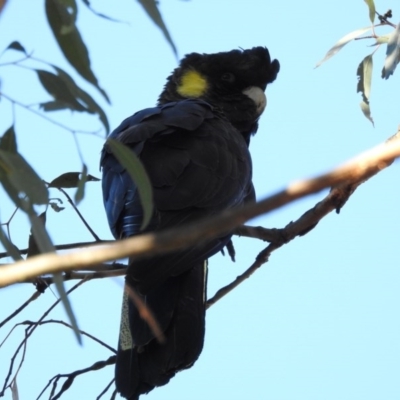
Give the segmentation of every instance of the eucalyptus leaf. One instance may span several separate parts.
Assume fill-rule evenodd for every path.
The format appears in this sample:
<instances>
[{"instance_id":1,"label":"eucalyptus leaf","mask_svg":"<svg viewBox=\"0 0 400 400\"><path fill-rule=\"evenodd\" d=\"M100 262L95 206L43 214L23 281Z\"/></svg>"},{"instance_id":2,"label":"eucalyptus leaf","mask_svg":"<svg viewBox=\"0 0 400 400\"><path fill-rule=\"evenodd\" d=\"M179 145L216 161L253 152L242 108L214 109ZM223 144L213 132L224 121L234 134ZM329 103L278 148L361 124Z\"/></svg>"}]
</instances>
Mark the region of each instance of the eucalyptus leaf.
<instances>
[{"instance_id":1,"label":"eucalyptus leaf","mask_svg":"<svg viewBox=\"0 0 400 400\"><path fill-rule=\"evenodd\" d=\"M177 55L177 50L175 45L163 20L160 12L158 6L158 2L155 0L138 0L146 12L153 22L157 25L164 35L165 38L170 45L176 57Z\"/></svg>"},{"instance_id":2,"label":"eucalyptus leaf","mask_svg":"<svg viewBox=\"0 0 400 400\"><path fill-rule=\"evenodd\" d=\"M363 100L360 104L361 109L366 118L371 122L374 127L374 122L371 116L370 107L368 103L364 101Z\"/></svg>"},{"instance_id":3,"label":"eucalyptus leaf","mask_svg":"<svg viewBox=\"0 0 400 400\"><path fill-rule=\"evenodd\" d=\"M358 82L357 87L357 92L361 92L365 102L368 102L370 97L370 92L372 79L373 61L372 55L367 55L362 61L359 65L357 71Z\"/></svg>"},{"instance_id":4,"label":"eucalyptus leaf","mask_svg":"<svg viewBox=\"0 0 400 400\"><path fill-rule=\"evenodd\" d=\"M153 214L152 187L147 174L142 164L134 152L122 143L112 139L108 139L106 144L123 167L125 167L130 176L137 186L143 210L144 214L141 229L144 229L148 224Z\"/></svg>"},{"instance_id":5,"label":"eucalyptus leaf","mask_svg":"<svg viewBox=\"0 0 400 400\"><path fill-rule=\"evenodd\" d=\"M25 160L20 154L0 149L0 167L2 170L2 179L6 178L17 191L20 197L26 195L32 204L47 204L48 200L48 192L44 183L29 164Z\"/></svg>"},{"instance_id":6,"label":"eucalyptus leaf","mask_svg":"<svg viewBox=\"0 0 400 400\"><path fill-rule=\"evenodd\" d=\"M23 52L26 56L27 54L27 53L24 47L18 41L14 41L7 46L6 50L11 49Z\"/></svg>"},{"instance_id":7,"label":"eucalyptus leaf","mask_svg":"<svg viewBox=\"0 0 400 400\"><path fill-rule=\"evenodd\" d=\"M387 46L386 57L384 65L382 72L382 78L387 79L393 74L399 62L400 56L400 24L398 24L395 29L390 35L389 40Z\"/></svg>"},{"instance_id":8,"label":"eucalyptus leaf","mask_svg":"<svg viewBox=\"0 0 400 400\"><path fill-rule=\"evenodd\" d=\"M86 111L90 113L98 114L101 122L102 122L107 135L110 129L109 123L106 114L96 101L86 92L78 86L69 74L60 68L53 65L53 67L56 71L59 77L65 84L68 90L73 97L85 105Z\"/></svg>"},{"instance_id":9,"label":"eucalyptus leaf","mask_svg":"<svg viewBox=\"0 0 400 400\"><path fill-rule=\"evenodd\" d=\"M58 111L67 109L71 109L71 108L70 104L66 103L67 102L59 101L55 100L55 101L44 102L39 104L40 108L44 111L47 112Z\"/></svg>"},{"instance_id":10,"label":"eucalyptus leaf","mask_svg":"<svg viewBox=\"0 0 400 400\"><path fill-rule=\"evenodd\" d=\"M54 252L55 248L45 227L46 217L45 212L38 216L32 211L29 215L29 217L31 224L31 232L33 236L36 243L36 247L37 251L34 255L41 253Z\"/></svg>"},{"instance_id":11,"label":"eucalyptus leaf","mask_svg":"<svg viewBox=\"0 0 400 400\"><path fill-rule=\"evenodd\" d=\"M10 126L12 127L8 128L0 139L0 149L8 152L15 153L17 152L16 134L15 133L14 126Z\"/></svg>"},{"instance_id":12,"label":"eucalyptus leaf","mask_svg":"<svg viewBox=\"0 0 400 400\"><path fill-rule=\"evenodd\" d=\"M2 226L0 224L0 241L4 247L8 254L14 261L18 261L23 259L18 248L12 243L6 234Z\"/></svg>"},{"instance_id":13,"label":"eucalyptus leaf","mask_svg":"<svg viewBox=\"0 0 400 400\"><path fill-rule=\"evenodd\" d=\"M73 110L80 111L86 111L86 109L71 92L68 87L65 83L60 77L53 73L48 71L42 70L36 70L38 77L44 88L58 103L64 103L69 108Z\"/></svg>"},{"instance_id":14,"label":"eucalyptus leaf","mask_svg":"<svg viewBox=\"0 0 400 400\"><path fill-rule=\"evenodd\" d=\"M93 9L91 5L89 0L82 0L84 4L88 7L89 10L99 17L106 19L113 22L122 23L128 23L125 21L123 21L113 18L102 13L100 13Z\"/></svg>"},{"instance_id":15,"label":"eucalyptus leaf","mask_svg":"<svg viewBox=\"0 0 400 400\"><path fill-rule=\"evenodd\" d=\"M79 329L77 321L70 302L66 292L63 279L61 274L57 273L53 275L53 279L62 303L64 307L71 325L76 337L79 344L82 344L82 338Z\"/></svg>"},{"instance_id":16,"label":"eucalyptus leaf","mask_svg":"<svg viewBox=\"0 0 400 400\"><path fill-rule=\"evenodd\" d=\"M330 49L322 60L318 62L315 68L319 67L320 65L332 57L343 48L346 44L365 33L372 29L371 27L365 27L352 32L351 32L343 37Z\"/></svg>"},{"instance_id":17,"label":"eucalyptus leaf","mask_svg":"<svg viewBox=\"0 0 400 400\"><path fill-rule=\"evenodd\" d=\"M78 204L81 202L84 197L85 185L87 181L87 167L84 163L83 166L83 167L78 184L78 187L74 197L75 203Z\"/></svg>"},{"instance_id":18,"label":"eucalyptus leaf","mask_svg":"<svg viewBox=\"0 0 400 400\"><path fill-rule=\"evenodd\" d=\"M62 174L56 178L52 180L49 184L49 187L62 188L73 188L78 187L82 172L68 172ZM100 179L88 174L86 177L86 181L100 181Z\"/></svg>"},{"instance_id":19,"label":"eucalyptus leaf","mask_svg":"<svg viewBox=\"0 0 400 400\"><path fill-rule=\"evenodd\" d=\"M369 17L372 24L374 23L375 16L376 12L375 7L374 0L364 0L367 5L369 9Z\"/></svg>"},{"instance_id":20,"label":"eucalyptus leaf","mask_svg":"<svg viewBox=\"0 0 400 400\"><path fill-rule=\"evenodd\" d=\"M33 233L33 229L31 229L31 230L28 241L28 245L27 256L28 258L42 253L43 251L40 250L37 240L35 238L35 234ZM44 212L37 217L44 227L46 223L46 212ZM49 251L53 251L53 246L49 244L47 239L45 239L45 241L43 245L43 248L48 248L52 250L46 250ZM43 235L42 231L40 231L39 235Z\"/></svg>"},{"instance_id":21,"label":"eucalyptus leaf","mask_svg":"<svg viewBox=\"0 0 400 400\"><path fill-rule=\"evenodd\" d=\"M109 103L109 99L105 91L100 87L97 79L91 69L89 55L87 48L75 23L77 10L76 0L45 0L45 6L46 14L49 24L61 50L68 61L82 77L95 86Z\"/></svg>"}]
</instances>

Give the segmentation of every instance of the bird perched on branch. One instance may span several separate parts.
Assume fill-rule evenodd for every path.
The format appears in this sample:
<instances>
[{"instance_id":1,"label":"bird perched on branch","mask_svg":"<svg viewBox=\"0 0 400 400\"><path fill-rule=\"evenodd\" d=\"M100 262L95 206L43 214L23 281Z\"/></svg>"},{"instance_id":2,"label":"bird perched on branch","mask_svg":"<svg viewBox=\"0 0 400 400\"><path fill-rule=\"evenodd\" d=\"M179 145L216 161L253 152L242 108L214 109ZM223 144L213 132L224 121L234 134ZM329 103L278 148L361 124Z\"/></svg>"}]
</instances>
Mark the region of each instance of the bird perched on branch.
<instances>
[{"instance_id":1,"label":"bird perched on branch","mask_svg":"<svg viewBox=\"0 0 400 400\"><path fill-rule=\"evenodd\" d=\"M262 46L246 50L235 50L213 54L187 54L169 77L156 107L145 109L127 118L109 136L130 148L141 161L151 182L154 207L154 213L148 226L142 232L143 210L137 187L123 165L118 162L106 142L102 153L103 185L104 204L111 230L116 239L133 236L143 232L158 231L185 226L254 200L251 157L248 148L251 136L257 131L259 118L266 106L265 90L267 85L275 80L279 69L279 62L271 59L268 50ZM230 240L232 234L228 232L220 237L198 243L185 249L138 260L131 260L127 269L125 294L123 302L120 334L115 374L116 387L123 397L133 400L157 386L165 385L178 371L191 367L200 355L204 342L207 268L206 260L221 250ZM160 343L146 321L141 317L128 292L132 292L140 297L153 314L165 338L164 343Z\"/></svg>"}]
</instances>

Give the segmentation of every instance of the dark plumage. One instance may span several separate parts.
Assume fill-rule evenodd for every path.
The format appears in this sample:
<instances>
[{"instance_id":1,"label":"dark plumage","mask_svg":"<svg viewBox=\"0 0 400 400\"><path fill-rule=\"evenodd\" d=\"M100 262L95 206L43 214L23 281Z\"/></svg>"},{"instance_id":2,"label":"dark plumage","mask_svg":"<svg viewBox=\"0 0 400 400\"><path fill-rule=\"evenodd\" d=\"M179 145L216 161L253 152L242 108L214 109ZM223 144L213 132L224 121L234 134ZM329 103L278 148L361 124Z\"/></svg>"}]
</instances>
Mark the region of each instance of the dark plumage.
<instances>
[{"instance_id":1,"label":"dark plumage","mask_svg":"<svg viewBox=\"0 0 400 400\"><path fill-rule=\"evenodd\" d=\"M279 69L278 60L271 61L268 50L262 46L247 50L237 50L209 55L193 53L186 56L169 78L156 107L143 110L126 119L110 136L130 147L142 161L152 183L155 212L146 231L158 231L194 223L200 219L213 216L225 209L242 206L245 202L254 200L254 192L251 180L252 170L248 146L251 135L257 131L259 117L267 103L263 93L267 85L275 79ZM142 320L128 296L124 295L120 339L116 367L116 386L121 395L132 400L160 385L165 385L177 371L191 367L202 351L205 326L206 260L224 247L232 235L227 234L183 250L130 263L127 272L126 283L138 293L153 312L166 337L166 344L158 343L146 322ZM139 234L143 213L136 186L105 144L102 155L104 205L112 233L117 239Z\"/></svg>"}]
</instances>

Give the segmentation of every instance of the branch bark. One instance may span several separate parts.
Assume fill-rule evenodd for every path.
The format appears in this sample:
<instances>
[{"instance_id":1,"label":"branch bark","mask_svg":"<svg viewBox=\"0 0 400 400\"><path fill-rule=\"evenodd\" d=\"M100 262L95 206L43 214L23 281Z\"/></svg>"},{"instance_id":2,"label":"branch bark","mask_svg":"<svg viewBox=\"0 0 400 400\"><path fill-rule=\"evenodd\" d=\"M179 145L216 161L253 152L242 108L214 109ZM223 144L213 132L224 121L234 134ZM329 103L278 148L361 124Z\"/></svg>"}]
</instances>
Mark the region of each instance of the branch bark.
<instances>
[{"instance_id":1,"label":"branch bark","mask_svg":"<svg viewBox=\"0 0 400 400\"><path fill-rule=\"evenodd\" d=\"M325 188L340 185L352 193L357 186L390 165L400 154L400 136L399 132L386 142L365 152L328 173L323 174L311 179L300 180L289 185L284 189L272 195L257 203L248 205L242 208L224 212L212 219L208 219L183 228L169 230L155 234L146 234L116 242L108 245L96 245L74 253L58 255L54 254L45 254L32 257L27 260L4 266L0 269L0 287L6 286L27 280L43 274L72 270L83 269L99 263L129 256L138 258L154 254L164 253L185 247L194 243L217 236L234 229L250 219L278 208L305 196L316 193ZM340 209L346 200L345 196L343 202L336 208Z\"/></svg>"}]
</instances>

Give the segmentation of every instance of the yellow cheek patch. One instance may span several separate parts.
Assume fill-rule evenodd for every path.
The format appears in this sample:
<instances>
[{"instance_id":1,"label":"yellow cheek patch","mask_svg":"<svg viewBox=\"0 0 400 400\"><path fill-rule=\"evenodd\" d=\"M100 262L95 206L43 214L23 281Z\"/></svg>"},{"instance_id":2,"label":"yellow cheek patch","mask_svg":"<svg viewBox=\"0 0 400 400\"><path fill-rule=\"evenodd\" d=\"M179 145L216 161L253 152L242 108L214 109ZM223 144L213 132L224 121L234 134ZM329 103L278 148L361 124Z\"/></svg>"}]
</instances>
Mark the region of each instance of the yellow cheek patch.
<instances>
[{"instance_id":1,"label":"yellow cheek patch","mask_svg":"<svg viewBox=\"0 0 400 400\"><path fill-rule=\"evenodd\" d=\"M203 75L198 72L194 70L189 70L182 75L180 83L177 88L177 92L183 97L196 98L204 95L208 87L207 81Z\"/></svg>"}]
</instances>

